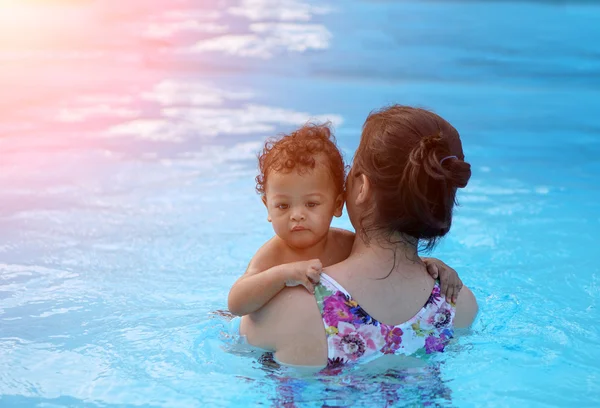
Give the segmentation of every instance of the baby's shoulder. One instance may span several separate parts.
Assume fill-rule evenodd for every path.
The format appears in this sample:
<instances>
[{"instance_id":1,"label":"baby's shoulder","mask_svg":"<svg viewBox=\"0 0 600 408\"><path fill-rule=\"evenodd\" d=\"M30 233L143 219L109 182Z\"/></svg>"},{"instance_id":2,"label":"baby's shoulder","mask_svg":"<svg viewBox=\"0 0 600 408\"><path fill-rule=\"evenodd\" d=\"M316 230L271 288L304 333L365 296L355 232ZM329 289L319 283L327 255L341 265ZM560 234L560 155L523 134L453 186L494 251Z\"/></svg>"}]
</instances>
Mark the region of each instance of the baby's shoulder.
<instances>
[{"instance_id":1,"label":"baby's shoulder","mask_svg":"<svg viewBox=\"0 0 600 408\"><path fill-rule=\"evenodd\" d=\"M336 257L336 261L338 262L347 258L351 251L354 242L355 234L352 232L347 230L336 228L330 228L330 236L335 245L336 252L339 252L339 256Z\"/></svg>"},{"instance_id":2,"label":"baby's shoulder","mask_svg":"<svg viewBox=\"0 0 600 408\"><path fill-rule=\"evenodd\" d=\"M284 244L280 237L276 235L270 239L266 242L258 249L253 258L253 261L262 264L273 264L270 266L277 264L281 255L284 251Z\"/></svg>"},{"instance_id":3,"label":"baby's shoulder","mask_svg":"<svg viewBox=\"0 0 600 408\"><path fill-rule=\"evenodd\" d=\"M283 241L279 236L275 235L261 246L256 253L258 255L272 255L280 253L284 249L285 245Z\"/></svg>"},{"instance_id":4,"label":"baby's shoulder","mask_svg":"<svg viewBox=\"0 0 600 408\"><path fill-rule=\"evenodd\" d=\"M337 228L330 228L330 236L334 239L343 242L343 243L352 245L353 241L354 241L355 233L348 230Z\"/></svg>"}]
</instances>

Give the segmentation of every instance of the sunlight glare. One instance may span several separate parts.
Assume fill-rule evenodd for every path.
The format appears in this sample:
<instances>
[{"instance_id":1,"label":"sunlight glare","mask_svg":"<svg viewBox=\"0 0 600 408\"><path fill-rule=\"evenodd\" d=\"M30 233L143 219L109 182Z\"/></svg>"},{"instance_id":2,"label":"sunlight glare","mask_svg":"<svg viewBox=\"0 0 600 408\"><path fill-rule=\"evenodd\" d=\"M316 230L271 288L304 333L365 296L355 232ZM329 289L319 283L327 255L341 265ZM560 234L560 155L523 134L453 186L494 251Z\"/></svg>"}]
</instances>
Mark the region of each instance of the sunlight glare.
<instances>
[{"instance_id":1,"label":"sunlight glare","mask_svg":"<svg viewBox=\"0 0 600 408\"><path fill-rule=\"evenodd\" d=\"M56 45L65 45L72 42L72 35L73 28L84 30L85 26L80 16L81 6L87 3L86 1L74 0L0 0L0 51L19 51L43 48Z\"/></svg>"}]
</instances>

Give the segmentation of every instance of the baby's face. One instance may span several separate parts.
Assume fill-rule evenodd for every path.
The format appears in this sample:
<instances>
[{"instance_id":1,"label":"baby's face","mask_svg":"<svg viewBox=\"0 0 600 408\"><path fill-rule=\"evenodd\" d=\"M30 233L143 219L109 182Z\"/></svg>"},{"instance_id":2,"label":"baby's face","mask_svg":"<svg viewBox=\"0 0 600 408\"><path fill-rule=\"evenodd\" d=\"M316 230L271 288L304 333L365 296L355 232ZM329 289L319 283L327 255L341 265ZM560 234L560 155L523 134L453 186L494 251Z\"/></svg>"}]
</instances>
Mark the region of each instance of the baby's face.
<instances>
[{"instance_id":1,"label":"baby's face","mask_svg":"<svg viewBox=\"0 0 600 408\"><path fill-rule=\"evenodd\" d=\"M267 208L269 218L277 235L293 248L301 249L308 248L316 244L326 236L333 216L341 216L343 204L343 198L341 194L337 194L335 185L327 168L319 163L314 169L300 173L295 170L287 173L283 172L272 172L268 174L265 196L263 200Z\"/></svg>"}]
</instances>

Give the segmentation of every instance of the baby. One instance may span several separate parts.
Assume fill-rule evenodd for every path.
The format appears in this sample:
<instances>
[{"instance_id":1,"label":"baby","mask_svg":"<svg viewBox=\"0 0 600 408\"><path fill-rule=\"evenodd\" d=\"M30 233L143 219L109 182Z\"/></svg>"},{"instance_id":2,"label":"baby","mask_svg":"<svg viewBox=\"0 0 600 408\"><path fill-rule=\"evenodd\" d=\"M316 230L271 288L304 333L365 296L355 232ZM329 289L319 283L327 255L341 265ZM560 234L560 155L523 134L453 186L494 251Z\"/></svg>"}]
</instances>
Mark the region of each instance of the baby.
<instances>
[{"instance_id":1,"label":"baby","mask_svg":"<svg viewBox=\"0 0 600 408\"><path fill-rule=\"evenodd\" d=\"M346 230L329 227L333 217L341 217L344 203L344 189L345 169L343 160L328 126L309 124L279 139L267 141L259 159L260 174L257 178L257 192L261 194L268 213L268 221L272 223L276 235L264 244L253 257L245 273L235 283L229 292L228 307L231 313L241 316L256 312L286 286L302 285L312 293L324 268L340 262L350 256L355 234ZM444 287L453 288L462 284L455 271L448 267L440 261L432 259L424 259L429 273L435 278L439 275ZM442 290L449 299L455 298L454 293Z\"/></svg>"}]
</instances>

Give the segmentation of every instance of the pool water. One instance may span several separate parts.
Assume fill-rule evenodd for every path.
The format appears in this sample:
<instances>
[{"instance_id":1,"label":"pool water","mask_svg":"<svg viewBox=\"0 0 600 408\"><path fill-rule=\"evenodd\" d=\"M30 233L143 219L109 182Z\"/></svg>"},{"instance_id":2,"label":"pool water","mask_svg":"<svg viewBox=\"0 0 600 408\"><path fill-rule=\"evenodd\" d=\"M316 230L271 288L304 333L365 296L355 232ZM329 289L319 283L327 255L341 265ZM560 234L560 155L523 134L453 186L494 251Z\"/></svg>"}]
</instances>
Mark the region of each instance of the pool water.
<instances>
[{"instance_id":1,"label":"pool water","mask_svg":"<svg viewBox=\"0 0 600 408\"><path fill-rule=\"evenodd\" d=\"M0 407L14 407L443 406L472 407L600 406L600 256L597 251L600 222L600 127L596 118L600 109L600 7L591 2L378 1L232 0L25 1L7 0L0 6ZM227 331L228 320L216 311L225 309L228 290L259 246L273 234L261 201L254 191L257 152L265 138L292 129L309 119L331 121L348 162L357 146L361 125L370 110L394 102L432 108L459 129L474 176L461 193L452 232L432 253L457 269L479 300L480 314L471 333L419 368L393 367L315 375L276 366L267 355L239 347ZM351 228L344 216L333 225Z\"/></svg>"}]
</instances>

